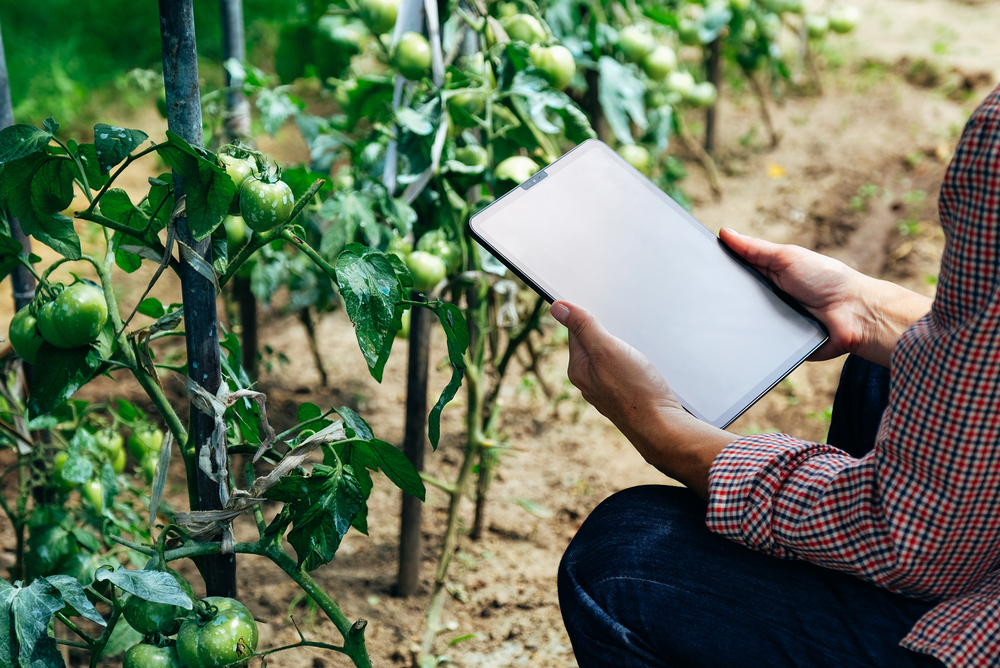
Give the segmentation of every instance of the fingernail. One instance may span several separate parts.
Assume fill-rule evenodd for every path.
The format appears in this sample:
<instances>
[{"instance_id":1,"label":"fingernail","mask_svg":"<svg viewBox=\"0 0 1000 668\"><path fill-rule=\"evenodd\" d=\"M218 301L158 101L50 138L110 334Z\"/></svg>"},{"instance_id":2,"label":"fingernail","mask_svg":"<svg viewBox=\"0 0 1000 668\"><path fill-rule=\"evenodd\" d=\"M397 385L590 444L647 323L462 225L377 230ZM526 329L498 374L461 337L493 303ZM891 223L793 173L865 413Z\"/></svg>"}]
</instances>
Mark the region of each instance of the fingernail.
<instances>
[{"instance_id":1,"label":"fingernail","mask_svg":"<svg viewBox=\"0 0 1000 668\"><path fill-rule=\"evenodd\" d=\"M742 235L731 228L725 227L721 229L723 229L729 233L736 236L742 236Z\"/></svg>"},{"instance_id":2,"label":"fingernail","mask_svg":"<svg viewBox=\"0 0 1000 668\"><path fill-rule=\"evenodd\" d=\"M569 309L562 303L557 302L552 305L550 311L551 315L561 324L564 324L569 315Z\"/></svg>"}]
</instances>

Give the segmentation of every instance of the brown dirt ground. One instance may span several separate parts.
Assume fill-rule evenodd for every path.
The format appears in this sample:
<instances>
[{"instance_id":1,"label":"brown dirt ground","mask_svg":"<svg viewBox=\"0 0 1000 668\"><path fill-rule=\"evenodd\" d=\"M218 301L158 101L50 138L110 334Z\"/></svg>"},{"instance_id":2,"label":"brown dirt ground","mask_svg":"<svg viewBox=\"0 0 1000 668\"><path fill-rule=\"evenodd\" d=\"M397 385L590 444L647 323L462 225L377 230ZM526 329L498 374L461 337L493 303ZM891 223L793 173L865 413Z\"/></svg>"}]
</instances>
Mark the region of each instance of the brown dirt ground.
<instances>
[{"instance_id":1,"label":"brown dirt ground","mask_svg":"<svg viewBox=\"0 0 1000 668\"><path fill-rule=\"evenodd\" d=\"M869 274L892 280L931 296L943 243L936 210L939 183L964 121L997 80L1000 45L991 33L1000 18L1000 3L939 0L866 0L857 3L868 19L854 35L831 41L820 95L790 96L770 110L783 137L778 148L768 149L754 98L745 90L726 90L720 113L719 159L724 197L714 200L699 166L690 160L686 188L695 201L694 214L714 231L725 225L746 233L821 250ZM565 380L566 351L558 345L542 369L546 383L569 398L553 406L536 382L513 373L503 392L502 432L511 445L502 458L489 507L488 532L477 542L463 535L448 580L466 595L448 601L444 616L450 630L441 634L434 649L459 665L493 667L520 665L563 667L576 665L558 610L555 580L559 557L587 514L610 493L637 484L670 482L644 462L614 426L583 402ZM370 536L349 532L335 560L313 574L351 618L367 618L368 645L375 666L409 665L412 642L422 633L432 574L444 528L447 499L432 486L427 490L422 591L410 599L393 598L400 495L379 475L370 503ZM381 386L370 379L345 316L336 313L317 323L324 361L334 389L321 388L302 327L277 306L263 314L262 341L291 360L263 374L260 383L275 423L291 423L296 405L307 400L324 406L348 404L360 411L381 438L398 444L402 440L407 342L398 340ZM739 434L775 429L809 439L823 440L842 359L801 367L730 427ZM270 563L242 556L238 575L241 598L261 621L261 649L293 642L298 638L286 612L298 589ZM461 459L465 402L462 394L444 411L442 444L426 460L429 475L453 481ZM298 668L350 665L345 656L300 648L269 657L268 666ZM309 621L303 604L293 613L307 637L338 643L338 635L329 621ZM304 148L291 132L262 147L285 160L301 159ZM102 380L87 388L91 396L140 396L129 384ZM123 282L123 304L131 307L149 275L141 273ZM514 502L529 498L547 511L547 517L531 515ZM430 374L432 395L446 384L446 372L439 367ZM181 468L172 473L170 494L183 497ZM237 539L254 539L252 522L239 523ZM432 360L445 358L443 340L436 340ZM168 278L156 291L167 296L177 288ZM11 548L10 528L0 527L3 548ZM173 394L182 395L180 379L167 380ZM466 501L463 528L471 524L471 503ZM152 127L155 117L138 119L136 127ZM4 319L11 316L7 300L0 300ZM189 564L181 570L201 586ZM474 636L449 648L450 639Z\"/></svg>"}]
</instances>

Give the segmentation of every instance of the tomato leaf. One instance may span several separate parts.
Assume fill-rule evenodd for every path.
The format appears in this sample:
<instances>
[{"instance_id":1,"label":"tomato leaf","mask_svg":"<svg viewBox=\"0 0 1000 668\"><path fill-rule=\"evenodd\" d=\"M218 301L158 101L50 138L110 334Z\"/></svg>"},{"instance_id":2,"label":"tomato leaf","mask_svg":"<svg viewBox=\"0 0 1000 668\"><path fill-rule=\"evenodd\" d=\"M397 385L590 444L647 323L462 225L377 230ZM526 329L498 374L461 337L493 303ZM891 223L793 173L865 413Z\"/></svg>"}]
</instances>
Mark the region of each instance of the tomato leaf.
<instances>
[{"instance_id":1,"label":"tomato leaf","mask_svg":"<svg viewBox=\"0 0 1000 668\"><path fill-rule=\"evenodd\" d=\"M79 145L75 153L77 157L83 165L87 183L92 190L98 191L106 184L109 179L109 175L108 171L102 169L96 151L96 146L92 144Z\"/></svg>"},{"instance_id":2,"label":"tomato leaf","mask_svg":"<svg viewBox=\"0 0 1000 668\"><path fill-rule=\"evenodd\" d=\"M266 498L283 502L293 526L287 538L296 552L299 564L309 572L332 560L342 540L362 506L363 500L362 490L350 466L345 465L340 472L333 467L315 463L311 475L287 475L265 493Z\"/></svg>"},{"instance_id":3,"label":"tomato leaf","mask_svg":"<svg viewBox=\"0 0 1000 668\"><path fill-rule=\"evenodd\" d=\"M399 449L388 443L375 438L369 424L349 407L344 406L336 410L347 427L354 431L356 437L365 442L337 443L331 444L343 463L351 466L356 474L360 474L361 469L380 470L401 490L423 500L425 493L424 485L412 463Z\"/></svg>"},{"instance_id":4,"label":"tomato leaf","mask_svg":"<svg viewBox=\"0 0 1000 668\"><path fill-rule=\"evenodd\" d=\"M446 335L450 361L453 367L452 377L428 415L428 437L435 450L440 440L440 419L443 409L455 396L462 383L465 366L464 355L467 350L469 342L469 333L467 324L459 308L453 304L442 302L438 302L429 306L437 315Z\"/></svg>"},{"instance_id":5,"label":"tomato leaf","mask_svg":"<svg viewBox=\"0 0 1000 668\"><path fill-rule=\"evenodd\" d=\"M42 150L52 138L52 134L36 127L24 124L15 124L0 130L0 165L12 162Z\"/></svg>"},{"instance_id":6,"label":"tomato leaf","mask_svg":"<svg viewBox=\"0 0 1000 668\"><path fill-rule=\"evenodd\" d=\"M321 218L332 221L323 233L320 244L320 252L324 257L331 258L338 256L349 243L353 242L359 229L363 231L370 246L378 246L382 236L382 230L378 224L374 212L375 200L368 194L352 190L338 193L324 202L318 213Z\"/></svg>"},{"instance_id":7,"label":"tomato leaf","mask_svg":"<svg viewBox=\"0 0 1000 668\"><path fill-rule=\"evenodd\" d=\"M95 474L94 467L88 453L96 453L97 445L95 437L84 429L76 429L67 451L67 458L62 469L62 476L68 483L81 484L94 478Z\"/></svg>"},{"instance_id":8,"label":"tomato leaf","mask_svg":"<svg viewBox=\"0 0 1000 668\"><path fill-rule=\"evenodd\" d=\"M23 231L49 246L67 258L75 260L81 257L80 241L70 219L60 213L72 202L74 169L72 161L39 153L33 153L26 157L7 164L0 174L0 203L5 203L11 214L19 219Z\"/></svg>"},{"instance_id":9,"label":"tomato leaf","mask_svg":"<svg viewBox=\"0 0 1000 668\"><path fill-rule=\"evenodd\" d=\"M397 123L408 131L421 136L430 135L440 123L441 111L440 99L435 97L414 108L408 107L401 107L397 109L395 115Z\"/></svg>"},{"instance_id":10,"label":"tomato leaf","mask_svg":"<svg viewBox=\"0 0 1000 668\"><path fill-rule=\"evenodd\" d=\"M23 250L22 244L7 234L0 233L0 280L6 278L20 263L18 256Z\"/></svg>"},{"instance_id":11,"label":"tomato leaf","mask_svg":"<svg viewBox=\"0 0 1000 668\"><path fill-rule=\"evenodd\" d=\"M136 230L143 230L147 223L146 217L131 201L127 193L120 189L110 189L101 197L99 205L102 215ZM135 237L126 235L116 230L113 236L112 246L115 252L115 260L117 265L127 273L132 273L140 268L142 259L140 256L120 248L123 243L134 245L142 243Z\"/></svg>"},{"instance_id":12,"label":"tomato leaf","mask_svg":"<svg viewBox=\"0 0 1000 668\"><path fill-rule=\"evenodd\" d=\"M169 129L166 134L169 142L158 145L157 152L173 170L182 177L182 192L186 197L186 207L187 225L194 239L199 241L209 236L223 220L237 191L235 185L224 169L205 157L210 154L193 147Z\"/></svg>"},{"instance_id":13,"label":"tomato leaf","mask_svg":"<svg viewBox=\"0 0 1000 668\"><path fill-rule=\"evenodd\" d=\"M372 123L386 120L391 112L391 104L393 92L393 79L388 77L370 76L362 76L357 79L355 88L349 92L348 97L349 102L343 110L347 115L346 131L352 131L361 118L366 118Z\"/></svg>"},{"instance_id":14,"label":"tomato leaf","mask_svg":"<svg viewBox=\"0 0 1000 668\"><path fill-rule=\"evenodd\" d=\"M186 610L193 610L193 604L189 595L183 590L171 573L152 570L130 570L123 568L112 571L105 569L98 570L95 577L97 582L107 581L121 589L146 601L168 604L178 606Z\"/></svg>"},{"instance_id":15,"label":"tomato leaf","mask_svg":"<svg viewBox=\"0 0 1000 668\"><path fill-rule=\"evenodd\" d=\"M87 597L83 588L73 576L59 574L40 579L46 580L58 590L63 600L77 610L80 615L105 627L107 623Z\"/></svg>"},{"instance_id":16,"label":"tomato leaf","mask_svg":"<svg viewBox=\"0 0 1000 668\"><path fill-rule=\"evenodd\" d=\"M116 475L110 462L105 461L102 466L100 474L101 489L102 495L102 513L107 516L112 517L114 503L119 491Z\"/></svg>"},{"instance_id":17,"label":"tomato leaf","mask_svg":"<svg viewBox=\"0 0 1000 668\"><path fill-rule=\"evenodd\" d=\"M273 90L265 87L258 91L255 104L261 113L261 120L267 133L273 137L283 124L291 117L298 113L304 105L301 101L288 94L286 85Z\"/></svg>"},{"instance_id":18,"label":"tomato leaf","mask_svg":"<svg viewBox=\"0 0 1000 668\"><path fill-rule=\"evenodd\" d=\"M511 85L510 93L513 104L519 113L532 120L538 129L547 134L558 134L563 131L568 140L578 143L597 136L586 115L566 94L552 88L542 76L529 72L523 71L516 74Z\"/></svg>"},{"instance_id":19,"label":"tomato leaf","mask_svg":"<svg viewBox=\"0 0 1000 668\"><path fill-rule=\"evenodd\" d=\"M368 423L355 412L346 405L336 410L343 420L346 427L352 430L357 438L369 441L374 437L372 430Z\"/></svg>"},{"instance_id":20,"label":"tomato leaf","mask_svg":"<svg viewBox=\"0 0 1000 668\"><path fill-rule=\"evenodd\" d=\"M45 342L41 347L33 371L30 399L28 403L29 420L48 413L69 397L96 375L102 364L99 356L95 354L90 346L71 349L59 349Z\"/></svg>"},{"instance_id":21,"label":"tomato leaf","mask_svg":"<svg viewBox=\"0 0 1000 668\"><path fill-rule=\"evenodd\" d=\"M357 340L374 379L381 383L383 362L379 364L386 341L394 336L393 325L396 303L400 298L399 282L391 264L382 252L351 243L339 256L336 265L338 286L345 303L348 315L355 326Z\"/></svg>"},{"instance_id":22,"label":"tomato leaf","mask_svg":"<svg viewBox=\"0 0 1000 668\"><path fill-rule=\"evenodd\" d=\"M163 305L158 299L150 297L145 299L138 305L137 309L138 313L154 319L158 319L165 315L167 311Z\"/></svg>"},{"instance_id":23,"label":"tomato leaf","mask_svg":"<svg viewBox=\"0 0 1000 668\"><path fill-rule=\"evenodd\" d=\"M139 206L153 222L153 230L158 231L166 228L174 208L173 190L169 174L164 174L158 179L150 178L150 190L146 198L141 202Z\"/></svg>"},{"instance_id":24,"label":"tomato leaf","mask_svg":"<svg viewBox=\"0 0 1000 668\"><path fill-rule=\"evenodd\" d=\"M368 535L368 508L367 501L374 486L369 470L369 464L373 470L377 467L377 463L367 456L368 452L354 447L356 443L342 444L327 444L324 448L324 464L330 466L349 465L358 482L362 497L361 507L350 525L363 534Z\"/></svg>"},{"instance_id":25,"label":"tomato leaf","mask_svg":"<svg viewBox=\"0 0 1000 668\"><path fill-rule=\"evenodd\" d=\"M321 418L324 412L315 404L307 402L300 405L297 412L297 422L304 423L312 421Z\"/></svg>"},{"instance_id":26,"label":"tomato leaf","mask_svg":"<svg viewBox=\"0 0 1000 668\"><path fill-rule=\"evenodd\" d=\"M411 461L397 448L391 444L374 438L366 445L371 449L373 458L377 463L379 469L402 491L421 500L425 500L425 488L423 482Z\"/></svg>"},{"instance_id":27,"label":"tomato leaf","mask_svg":"<svg viewBox=\"0 0 1000 668\"><path fill-rule=\"evenodd\" d=\"M125 160L132 151L148 139L148 135L141 131L122 128L101 123L94 125L96 155L102 171L107 172L114 166Z\"/></svg>"},{"instance_id":28,"label":"tomato leaf","mask_svg":"<svg viewBox=\"0 0 1000 668\"><path fill-rule=\"evenodd\" d=\"M0 665L19 665L25 668L57 668L65 666L54 640L48 634L48 624L53 615L64 607L65 603L58 589L44 578L40 578L27 587L13 586L0 579ZM18 651L14 654L15 646Z\"/></svg>"},{"instance_id":29,"label":"tomato leaf","mask_svg":"<svg viewBox=\"0 0 1000 668\"><path fill-rule=\"evenodd\" d=\"M600 76L599 100L607 120L618 141L624 144L634 143L631 131L631 122L635 124L643 133L648 125L645 110L644 95L647 87L637 77L632 69L620 63L610 56L602 56L597 63Z\"/></svg>"}]
</instances>

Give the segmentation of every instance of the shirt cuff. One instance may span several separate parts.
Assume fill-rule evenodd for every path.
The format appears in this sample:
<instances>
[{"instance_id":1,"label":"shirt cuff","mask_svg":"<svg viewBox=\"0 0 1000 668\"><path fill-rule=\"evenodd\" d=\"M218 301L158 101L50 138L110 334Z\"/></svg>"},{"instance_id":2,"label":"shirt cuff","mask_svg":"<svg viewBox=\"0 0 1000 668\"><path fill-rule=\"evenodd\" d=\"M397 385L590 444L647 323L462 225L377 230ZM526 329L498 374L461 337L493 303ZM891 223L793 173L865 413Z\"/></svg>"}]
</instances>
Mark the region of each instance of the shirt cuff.
<instances>
[{"instance_id":1,"label":"shirt cuff","mask_svg":"<svg viewBox=\"0 0 1000 668\"><path fill-rule=\"evenodd\" d=\"M706 523L710 530L753 549L781 558L794 558L794 554L775 542L772 529L776 497L784 482L803 461L818 455L839 451L832 446L796 439L787 435L767 433L741 438L726 446L715 458L709 472L709 502Z\"/></svg>"}]
</instances>

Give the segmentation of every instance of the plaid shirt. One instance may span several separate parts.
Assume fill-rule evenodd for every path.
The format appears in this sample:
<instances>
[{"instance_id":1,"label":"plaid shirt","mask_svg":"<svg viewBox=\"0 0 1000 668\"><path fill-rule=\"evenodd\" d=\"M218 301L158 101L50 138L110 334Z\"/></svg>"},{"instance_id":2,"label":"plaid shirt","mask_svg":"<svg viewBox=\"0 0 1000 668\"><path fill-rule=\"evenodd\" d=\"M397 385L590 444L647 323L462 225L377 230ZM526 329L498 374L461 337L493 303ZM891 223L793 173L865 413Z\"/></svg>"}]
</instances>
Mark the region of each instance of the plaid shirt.
<instances>
[{"instance_id":1,"label":"plaid shirt","mask_svg":"<svg viewBox=\"0 0 1000 668\"><path fill-rule=\"evenodd\" d=\"M776 557L798 558L855 575L895 592L939 603L922 617L901 642L901 646L937 657L949 666L1000 666L1000 91L997 87L970 118L941 187L939 209L947 240L933 309L901 335L892 357L890 399L872 452L858 460L833 447L775 433L737 439L716 457L710 475L709 529Z\"/></svg>"}]
</instances>

